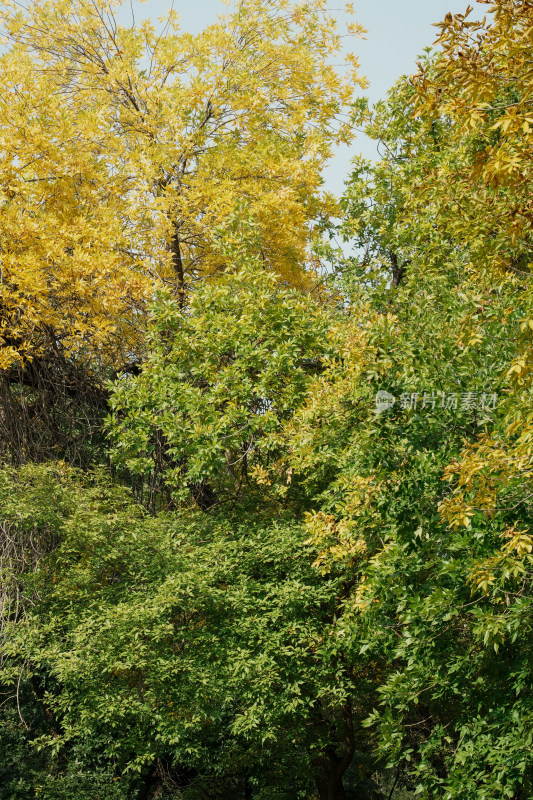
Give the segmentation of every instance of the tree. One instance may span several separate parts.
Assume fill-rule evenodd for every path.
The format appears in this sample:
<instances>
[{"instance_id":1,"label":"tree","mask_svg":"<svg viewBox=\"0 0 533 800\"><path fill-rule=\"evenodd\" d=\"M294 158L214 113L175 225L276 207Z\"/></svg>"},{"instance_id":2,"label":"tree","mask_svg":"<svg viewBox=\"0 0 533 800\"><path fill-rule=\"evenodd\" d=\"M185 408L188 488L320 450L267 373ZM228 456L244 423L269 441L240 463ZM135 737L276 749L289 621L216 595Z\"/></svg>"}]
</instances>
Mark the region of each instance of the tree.
<instances>
[{"instance_id":1,"label":"tree","mask_svg":"<svg viewBox=\"0 0 533 800\"><path fill-rule=\"evenodd\" d=\"M304 271L312 219L332 209L332 199L321 192L321 170L335 141L348 141L351 135L344 111L358 78L343 76L331 65L331 55L339 50L340 38L321 1L299 4L281 0L248 0L196 37L180 30L172 12L160 32L148 21L124 27L118 21L119 6L94 0L71 3L35 1L25 8L16 3L4 3L0 17L6 44L1 55L0 129L0 424L3 456L16 462L62 457L82 466L102 450L98 432L108 404L103 382L124 369L135 370L142 359L147 303L165 286L184 303L197 282L229 267L218 243L220 232L235 215L252 215L259 228L252 249L267 269L294 286L311 286L315 279Z\"/></svg>"},{"instance_id":2,"label":"tree","mask_svg":"<svg viewBox=\"0 0 533 800\"><path fill-rule=\"evenodd\" d=\"M117 4L94 0L71 3L36 1L25 10L15 3L4 4L0 20L9 46L2 55L1 134L3 212L0 233L2 260L3 368L57 347L70 354L115 362L134 349L145 301L161 281L173 286L182 303L195 281L226 267L216 243L217 229L236 209L237 201L246 200L260 228L259 252L266 266L292 283L306 282L302 272L311 220L331 207L331 199L320 194L320 171L334 142L350 140L350 127L341 117L353 91L354 76L341 77L329 60L340 49L340 38L322 0L299 4L283 0L239 1L234 11L195 37L178 30L176 13L171 13L161 33L148 21L126 28L116 21Z\"/></svg>"},{"instance_id":3,"label":"tree","mask_svg":"<svg viewBox=\"0 0 533 800\"><path fill-rule=\"evenodd\" d=\"M307 488L311 507L306 522L316 550L316 566L327 575L344 575L348 589L338 614L335 636L347 659L376 677L380 699L366 723L379 735L381 751L398 770L398 778L423 797L528 797L533 767L529 751L530 699L523 687L531 680L531 626L527 620L531 599L531 537L526 525L532 511L522 482L494 469L481 444L506 425L507 395L514 389L507 372L521 345L514 334L528 308L529 298L514 274L505 271L496 285L472 261L482 237L454 236L454 216L445 202L451 190L441 178L453 162L467 169L471 140L458 145L453 125L448 118L411 118L413 88L402 81L372 117L370 131L384 143L384 159L375 165L356 165L343 202L348 216L338 232L366 248L336 265L341 283L351 295L350 321L339 327L346 344L337 343L337 356L310 385L306 402L287 424L286 468ZM466 476L486 490L496 482L499 502L468 510L472 486L461 479ZM389 254L392 248L408 265L401 281L394 281ZM500 401L490 410L482 401L496 390ZM450 480L457 471L461 480L456 494ZM378 392L386 390L384 405L377 407Z\"/></svg>"},{"instance_id":4,"label":"tree","mask_svg":"<svg viewBox=\"0 0 533 800\"><path fill-rule=\"evenodd\" d=\"M82 475L66 468L27 466L18 472L3 471L0 477L3 518L17 544L46 538L52 546L16 571L19 602L17 614L7 607L3 622L2 683L26 726L36 717L31 704L38 704L43 718L33 731L47 756L50 778L45 782L46 796L56 800L68 785L82 792L93 767L93 792L110 785L118 797L144 796L195 797L310 797L316 777L323 800L343 799L342 776L359 748L356 781L362 792L373 770L368 744L357 729L366 682L343 664L330 636L341 581L324 578L311 565L303 527L288 515L245 517L237 510L230 516L191 512L151 517L121 487L110 485L107 475ZM34 781L44 780L37 769ZM360 697L351 701L356 686Z\"/></svg>"},{"instance_id":5,"label":"tree","mask_svg":"<svg viewBox=\"0 0 533 800\"><path fill-rule=\"evenodd\" d=\"M114 383L109 424L115 461L143 478L149 495L164 483L175 501L194 500L203 508L254 493L258 504L268 492L267 467L283 449L283 426L305 399L307 387L333 349L328 336L334 311L297 291L280 287L259 261L246 264L247 253L234 250L228 257L236 270L197 288L185 310L175 298L164 294L152 310L145 362L139 376L126 375ZM284 474L285 493L291 489L291 472Z\"/></svg>"},{"instance_id":6,"label":"tree","mask_svg":"<svg viewBox=\"0 0 533 800\"><path fill-rule=\"evenodd\" d=\"M448 115L452 122L455 142L475 142L474 157L457 176L463 186L475 187L475 193L469 190L468 197L475 197L475 204L466 216L482 225L483 211L491 210L493 236L484 243L495 255L501 250L501 259L506 260L506 248L498 247L498 238L503 235L513 244L522 241L526 252L531 251L530 229L531 215L531 158L533 138L530 102L533 87L530 68L530 51L533 26L531 3L523 0L482 0L492 14L481 21L470 20L471 7L463 14L448 14L441 24L437 43L442 47L435 69L422 68L414 80L418 93L416 108L422 112Z\"/></svg>"},{"instance_id":7,"label":"tree","mask_svg":"<svg viewBox=\"0 0 533 800\"><path fill-rule=\"evenodd\" d=\"M443 185L454 183L469 199L467 212L455 216L452 224L458 238L472 240L475 279L502 291L508 275L513 275L520 294L521 313L510 335L517 345L505 369L511 385L504 413L493 431L465 450L458 461L450 467L448 476L457 478L453 495L442 507L444 517L454 525L467 524L475 516L500 516L513 530L517 503L527 518L529 498L528 482L531 476L531 353L532 307L531 261L533 251L531 237L531 167L532 137L530 111L531 97L530 48L533 32L531 3L500 0L491 5L492 15L480 22L468 20L470 10L464 15L448 15L442 24L439 39L443 51L433 71L421 70L415 80L419 113L446 116L450 121L452 143L469 155L456 172L444 169L429 176L428 190L449 220L454 206L446 208L450 195ZM499 556L505 560L508 549L506 545ZM521 544L511 537L520 553Z\"/></svg>"}]
</instances>

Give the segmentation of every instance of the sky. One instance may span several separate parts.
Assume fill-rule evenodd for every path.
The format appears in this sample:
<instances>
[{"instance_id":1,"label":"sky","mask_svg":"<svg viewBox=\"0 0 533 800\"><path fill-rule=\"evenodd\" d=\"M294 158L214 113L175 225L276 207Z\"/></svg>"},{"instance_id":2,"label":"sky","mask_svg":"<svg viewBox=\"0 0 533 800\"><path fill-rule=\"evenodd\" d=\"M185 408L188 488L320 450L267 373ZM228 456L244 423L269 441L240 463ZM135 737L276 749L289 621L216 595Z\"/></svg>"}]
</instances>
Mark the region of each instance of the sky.
<instances>
[{"instance_id":1,"label":"sky","mask_svg":"<svg viewBox=\"0 0 533 800\"><path fill-rule=\"evenodd\" d=\"M373 103L385 97L388 90L401 75L415 73L417 58L427 46L432 44L438 32L431 24L442 20L448 12L461 13L466 10L468 0L355 0L355 19L367 29L366 40L355 40L352 48L360 60L360 71L370 82L369 88L363 92ZM358 135L349 147L343 147L338 149L325 173L326 188L338 194L342 193L351 158L357 154L361 154L368 158L375 157L375 144L362 135ZM216 19L217 15L228 9L221 0L174 0L174 9L180 14L182 27L191 32L198 32ZM140 16L156 19L164 14L170 4L170 0L148 0L139 8ZM481 18L489 6L479 4L476 0L469 1L475 7L472 17ZM344 0L331 0L331 10L341 9L344 5Z\"/></svg>"}]
</instances>

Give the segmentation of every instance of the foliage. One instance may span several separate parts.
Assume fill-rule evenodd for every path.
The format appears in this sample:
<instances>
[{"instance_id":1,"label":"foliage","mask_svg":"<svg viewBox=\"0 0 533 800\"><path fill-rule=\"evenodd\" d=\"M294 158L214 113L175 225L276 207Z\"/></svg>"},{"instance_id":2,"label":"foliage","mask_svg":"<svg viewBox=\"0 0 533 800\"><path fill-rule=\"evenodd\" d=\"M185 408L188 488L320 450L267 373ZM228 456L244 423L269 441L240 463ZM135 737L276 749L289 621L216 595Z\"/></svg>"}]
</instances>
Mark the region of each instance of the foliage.
<instances>
[{"instance_id":1,"label":"foliage","mask_svg":"<svg viewBox=\"0 0 533 800\"><path fill-rule=\"evenodd\" d=\"M530 3L501 1L490 5L492 16L478 23L469 20L467 15L448 16L442 25L439 40L443 50L433 72L422 69L416 79L419 113L445 115L450 121L451 145L468 153L459 170L439 169L430 176L428 191L441 208L450 199L443 183L453 183L468 199L467 213L454 216L452 223L455 235L468 244L474 254L474 274L477 282L490 283L502 291L508 282L506 275L513 274L520 296L520 315L509 334L517 345L505 368L510 385L508 400L498 425L465 451L458 462L449 465L448 476L457 479L454 494L442 507L443 514L452 524L485 516L498 517L505 528L513 529L517 514L527 518L529 511L529 479L531 475L531 321L531 174L530 169L532 138L528 114L531 100L531 77L529 69L529 55L533 29ZM452 212L442 215L449 221ZM505 559L505 547L500 556Z\"/></svg>"},{"instance_id":2,"label":"foliage","mask_svg":"<svg viewBox=\"0 0 533 800\"><path fill-rule=\"evenodd\" d=\"M475 141L470 132L455 126L444 108L440 117L410 116L414 89L403 81L391 92L388 103L377 106L366 130L382 142L384 157L375 165L357 163L342 200L348 216L337 232L348 240L352 235L359 250L347 259L334 253L337 275L352 298L353 333L346 327L346 347L310 388L308 400L289 423L289 461L295 479L304 481L315 504L306 523L317 553L316 566L326 575L344 574L353 584L337 622L336 636L351 659L365 662L380 677L379 701L366 723L379 733L381 751L417 795L430 798L530 797L533 768L529 750L531 626L526 622L531 600L531 553L528 451L509 451L509 436L519 443L528 401L517 391L514 365L521 360L530 301L526 281L497 260L480 267L478 257L496 253L485 231L492 222L486 206L478 220L480 194L474 184L451 184L452 167L472 176ZM477 226L467 233L450 200L457 190L467 196ZM508 262L526 246L502 231L498 243ZM376 391L385 389L396 397L393 407L379 413L373 408ZM496 391L499 403L489 412L483 398ZM331 481L325 490L316 477ZM429 62L426 75L439 68Z\"/></svg>"},{"instance_id":3,"label":"foliage","mask_svg":"<svg viewBox=\"0 0 533 800\"><path fill-rule=\"evenodd\" d=\"M486 244L503 233L513 244L518 241L530 243L531 204L530 189L532 176L530 164L533 142L531 110L531 93L533 86L530 68L530 54L533 29L530 3L522 0L482 0L492 15L481 21L470 21L471 6L465 14L448 14L441 24L437 43L442 46L435 72L421 71L415 80L419 93L417 108L425 112L447 115L453 122L453 135L456 143L462 140L475 142L474 157L466 170L456 175L462 188L471 189L465 193L472 197L471 187L475 186L475 205L466 216L482 225L481 210L491 208L493 235Z\"/></svg>"},{"instance_id":4,"label":"foliage","mask_svg":"<svg viewBox=\"0 0 533 800\"><path fill-rule=\"evenodd\" d=\"M358 80L354 74L341 77L330 59L340 48L340 38L322 0L296 4L286 0L247 0L195 37L179 30L176 12L170 13L161 32L149 20L124 28L116 19L118 4L93 1L36 0L26 8L15 2L4 3L0 16L6 47L1 57L2 73L0 151L2 155L0 244L2 255L2 369L55 347L115 364L139 344L139 316L157 284L170 282L182 299L194 280L223 268L224 260L214 245L217 229L245 199L259 225L261 257L273 272L294 283L306 283L302 271L311 220L331 207L332 199L322 195L320 172L334 142L350 140L350 129L341 116Z\"/></svg>"},{"instance_id":5,"label":"foliage","mask_svg":"<svg viewBox=\"0 0 533 800\"><path fill-rule=\"evenodd\" d=\"M357 100L350 124L341 116L353 90L330 63L341 42L322 1L245 0L198 37L180 33L173 13L160 36L148 22L125 29L115 19L115 6L40 0L26 10L7 4L1 14L5 29L2 147L3 368L0 401L1 452L18 466L0 466L0 692L0 798L71 800L356 800L532 798L533 599L531 337L531 6L527 1L496 0L483 22L450 14L440 26L439 52L425 54L414 79L402 79L374 109ZM357 158L338 207L321 189L321 170L333 142L348 141L354 124L363 124L382 154L374 164ZM312 271L321 258L329 261L324 282ZM53 457L49 464L19 464Z\"/></svg>"},{"instance_id":6,"label":"foliage","mask_svg":"<svg viewBox=\"0 0 533 800\"><path fill-rule=\"evenodd\" d=\"M71 471L60 473L53 467L25 467L18 473L2 473L1 498L4 518L21 532L31 528L36 539L48 529L57 544L35 567L22 574L20 591L25 614L6 619L2 678L9 691L20 693L42 686L41 702L51 722L38 742L54 756L74 746L95 758L100 750L126 784L131 774L145 781L160 764L168 764L177 786L205 782L222 798L228 776L274 792L291 788L295 797L308 790L320 756L329 746L342 748L347 724L343 713L356 676L336 658L337 650L329 646L329 634L341 584L338 580L324 580L311 566L303 528L286 518L249 521L194 513L149 517L122 488L108 486L106 475L82 478ZM56 769L67 780L60 760ZM27 602L38 595L38 605Z\"/></svg>"},{"instance_id":7,"label":"foliage","mask_svg":"<svg viewBox=\"0 0 533 800\"><path fill-rule=\"evenodd\" d=\"M189 307L181 309L177 300L164 294L153 308L146 361L138 378L126 375L115 383L110 401L113 412L109 422L114 444L114 459L144 477L148 486L155 486L161 475L175 500L185 500L191 495L203 508L267 484L265 468L283 447L283 426L304 399L311 376L322 369L322 362L332 347L328 337L332 313L304 294L279 286L259 263L243 264L243 254L233 253L235 271L203 285L194 292ZM289 472L285 476L286 489L292 480Z\"/></svg>"}]
</instances>

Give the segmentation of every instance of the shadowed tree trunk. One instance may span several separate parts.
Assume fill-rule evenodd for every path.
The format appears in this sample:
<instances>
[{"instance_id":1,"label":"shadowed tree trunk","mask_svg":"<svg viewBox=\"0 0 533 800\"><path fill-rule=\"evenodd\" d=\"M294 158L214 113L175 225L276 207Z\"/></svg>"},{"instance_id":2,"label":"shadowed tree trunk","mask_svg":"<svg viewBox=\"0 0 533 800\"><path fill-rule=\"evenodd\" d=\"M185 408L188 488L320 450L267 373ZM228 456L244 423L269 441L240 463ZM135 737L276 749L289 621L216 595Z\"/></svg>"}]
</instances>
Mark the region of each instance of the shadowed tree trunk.
<instances>
[{"instance_id":1,"label":"shadowed tree trunk","mask_svg":"<svg viewBox=\"0 0 533 800\"><path fill-rule=\"evenodd\" d=\"M397 254L393 251L389 251L389 258L391 263L393 276L391 284L393 288L397 288L405 276L408 263L407 261L402 264L400 264Z\"/></svg>"},{"instance_id":2,"label":"shadowed tree trunk","mask_svg":"<svg viewBox=\"0 0 533 800\"><path fill-rule=\"evenodd\" d=\"M184 303L185 283L183 261L181 251L181 247L179 235L179 226L176 221L174 224L174 232L171 240L170 247L172 255L172 265L176 275L177 287L177 291L180 307L183 307Z\"/></svg>"},{"instance_id":3,"label":"shadowed tree trunk","mask_svg":"<svg viewBox=\"0 0 533 800\"><path fill-rule=\"evenodd\" d=\"M355 751L355 746L352 716L349 709L345 709L345 723L346 727L344 747L343 752L339 754L334 747L329 748L323 756L316 760L315 764L319 769L316 781L320 800L346 800L346 796L343 783L343 777L352 762Z\"/></svg>"},{"instance_id":4,"label":"shadowed tree trunk","mask_svg":"<svg viewBox=\"0 0 533 800\"><path fill-rule=\"evenodd\" d=\"M157 800L163 795L163 787L160 772L157 764L152 767L147 775L143 779L137 794L136 800Z\"/></svg>"}]
</instances>

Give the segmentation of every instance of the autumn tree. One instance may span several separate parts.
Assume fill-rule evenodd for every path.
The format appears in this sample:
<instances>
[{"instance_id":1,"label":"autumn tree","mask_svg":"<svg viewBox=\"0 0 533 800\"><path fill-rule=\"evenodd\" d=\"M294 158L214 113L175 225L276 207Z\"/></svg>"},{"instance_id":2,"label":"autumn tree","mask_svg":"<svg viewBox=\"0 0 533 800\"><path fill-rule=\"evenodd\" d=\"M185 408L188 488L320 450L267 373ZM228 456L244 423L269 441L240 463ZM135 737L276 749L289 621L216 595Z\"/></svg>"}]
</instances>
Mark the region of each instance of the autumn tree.
<instances>
[{"instance_id":1,"label":"autumn tree","mask_svg":"<svg viewBox=\"0 0 533 800\"><path fill-rule=\"evenodd\" d=\"M110 355L130 347L140 308L157 281L169 282L182 298L196 280L225 266L214 246L220 224L244 201L261 229L259 249L266 266L290 281L301 280L310 220L328 208L328 199L322 196L320 171L333 143L350 139L350 128L341 114L353 91L352 77L341 77L328 60L340 48L340 37L322 2L298 5L282 0L239 3L234 11L196 36L179 31L176 14L171 13L161 33L148 21L125 28L116 21L117 4L34 2L26 9L8 2L2 11L2 25L8 46L2 57L3 269L4 367L55 342L74 354L88 347Z\"/></svg>"},{"instance_id":2,"label":"autumn tree","mask_svg":"<svg viewBox=\"0 0 533 800\"><path fill-rule=\"evenodd\" d=\"M334 143L351 139L350 126L344 111L359 80L353 75L341 75L330 59L340 48L340 36L322 1L300 4L286 0L242 2L197 36L179 30L176 13L171 13L160 31L149 21L123 26L118 20L119 4L81 1L77 3L35 2L26 7L7 2L0 16L5 45L1 58L1 190L0 249L2 256L1 311L1 357L5 437L16 457L50 456L62 451L53 445L74 436L77 425L52 421L55 385L69 419L69 398L82 400L96 386L86 411L96 424L102 413L101 390L102 370L118 370L138 359L147 302L158 286L169 286L183 304L197 281L231 267L217 246L219 230L235 212L255 218L260 234L254 248L266 268L293 285L306 286L305 261L312 219L329 212L333 200L321 191L321 170ZM34 417L51 422L41 438L27 433Z\"/></svg>"},{"instance_id":3,"label":"autumn tree","mask_svg":"<svg viewBox=\"0 0 533 800\"><path fill-rule=\"evenodd\" d=\"M529 526L525 526L520 535L527 537L524 541L514 532L518 507L527 516L529 497L528 483L532 474L531 429L532 304L531 175L532 134L530 53L533 36L533 10L530 2L499 1L487 4L490 15L478 22L470 20L471 8L465 15L448 15L440 27L441 55L432 71L422 69L414 81L418 93L417 108L421 114L446 116L450 122L453 144L467 154L458 170L444 169L428 174L427 192L438 200L442 218L452 225L458 238L472 241L473 271L476 281L499 293L512 277L520 296L521 312L509 335L516 344L504 371L511 385L499 425L488 435L483 436L463 453L460 460L449 467L449 476L454 482L455 492L441 508L446 519L454 526L469 525L471 520L487 516L498 518L512 532L497 558L510 558L509 547L527 571ZM458 215L444 184L452 181L468 200L468 210ZM496 581L489 570L485 579Z\"/></svg>"},{"instance_id":4,"label":"autumn tree","mask_svg":"<svg viewBox=\"0 0 533 800\"><path fill-rule=\"evenodd\" d=\"M288 446L285 468L307 489L311 506L306 523L316 550L316 566L327 575L344 574L349 587L340 610L334 635L344 655L377 676L379 701L366 724L379 735L381 752L396 766L398 782L422 797L474 798L496 796L529 797L533 770L529 749L531 657L531 500L528 488L527 420L512 368L523 352L530 303L527 279L507 268L484 235L499 218L482 215L476 228L479 197L474 177L476 138L443 112L412 115L416 89L403 79L369 117L367 132L381 143L382 159L373 165L357 160L343 199L346 217L335 233L358 246L350 257L331 249L336 275L351 303L348 318L339 329L338 355L309 386L307 400L285 427ZM500 253L507 265L524 244L498 232ZM461 194L473 221L472 232L454 202ZM376 406L379 391L386 391L390 405ZM520 463L514 447L523 429ZM491 409L486 402L492 391L497 401ZM440 64L432 58L427 75ZM458 174L465 181L457 185L451 178ZM517 426L504 438L514 417Z\"/></svg>"},{"instance_id":5,"label":"autumn tree","mask_svg":"<svg viewBox=\"0 0 533 800\"><path fill-rule=\"evenodd\" d=\"M440 46L437 62L429 68L422 65L413 82L417 89L416 111L430 115L447 117L451 123L455 145L472 155L453 176L459 188L470 201L469 206L459 207L456 221L457 229L471 227L474 234L482 225L485 253L491 253L505 267L527 269L531 251L531 156L533 144L533 119L531 115L531 95L533 88L530 66L530 54L533 35L533 10L530 2L518 0L481 0L489 15L480 21L472 19L472 6L463 14L448 14L441 24L436 44ZM508 258L509 245L522 244L523 259ZM443 202L448 196L442 191Z\"/></svg>"}]
</instances>

